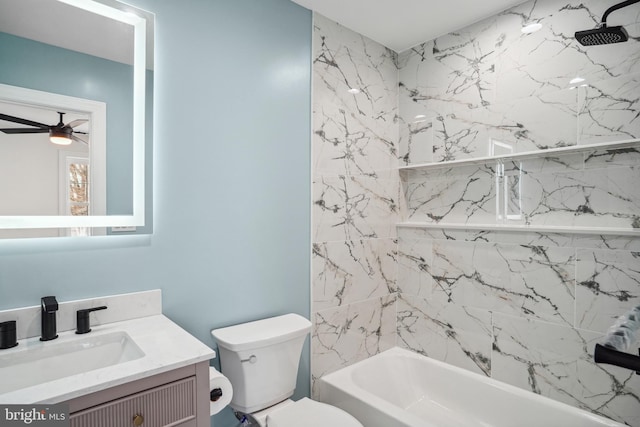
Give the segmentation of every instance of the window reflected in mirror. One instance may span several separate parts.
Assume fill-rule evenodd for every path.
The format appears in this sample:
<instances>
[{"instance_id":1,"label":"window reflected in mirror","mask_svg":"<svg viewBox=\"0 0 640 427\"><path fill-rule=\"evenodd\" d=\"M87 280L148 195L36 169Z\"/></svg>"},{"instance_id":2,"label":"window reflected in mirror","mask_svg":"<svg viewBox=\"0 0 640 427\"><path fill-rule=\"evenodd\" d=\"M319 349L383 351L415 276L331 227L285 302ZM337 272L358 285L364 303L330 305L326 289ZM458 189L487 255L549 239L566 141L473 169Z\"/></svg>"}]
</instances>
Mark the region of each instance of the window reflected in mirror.
<instances>
[{"instance_id":1,"label":"window reflected in mirror","mask_svg":"<svg viewBox=\"0 0 640 427\"><path fill-rule=\"evenodd\" d=\"M65 171L66 182L65 183L66 196L65 205L65 214L76 216L88 216L91 209L89 193L89 169L90 167L88 158L68 156L66 162L67 167ZM74 227L69 230L71 236L86 236L91 235L91 229L84 227Z\"/></svg>"}]
</instances>

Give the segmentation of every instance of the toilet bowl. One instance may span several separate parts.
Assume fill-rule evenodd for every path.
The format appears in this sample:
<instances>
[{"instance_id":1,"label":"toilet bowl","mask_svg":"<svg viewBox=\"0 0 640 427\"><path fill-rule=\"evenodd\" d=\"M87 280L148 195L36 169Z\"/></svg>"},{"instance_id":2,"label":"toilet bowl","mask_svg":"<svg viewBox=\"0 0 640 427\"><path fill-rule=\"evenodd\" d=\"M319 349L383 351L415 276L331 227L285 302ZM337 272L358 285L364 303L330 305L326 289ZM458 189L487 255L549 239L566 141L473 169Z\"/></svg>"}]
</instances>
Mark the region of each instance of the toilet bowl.
<instances>
[{"instance_id":1,"label":"toilet bowl","mask_svg":"<svg viewBox=\"0 0 640 427\"><path fill-rule=\"evenodd\" d=\"M303 317L296 314L288 314L213 330L211 332L218 344L222 372L231 382L234 391L230 406L234 409L237 419L248 419L252 425L263 427L363 427L357 419L341 409L330 405L303 398L295 402L290 399L294 392L301 353L304 342L311 328L311 323Z\"/></svg>"},{"instance_id":2,"label":"toilet bowl","mask_svg":"<svg viewBox=\"0 0 640 427\"><path fill-rule=\"evenodd\" d=\"M310 427L362 427L362 425L356 418L344 411L331 405L315 401L308 398L303 398L297 401L287 400L264 410L251 414L254 423L261 427L297 427L301 426Z\"/></svg>"}]
</instances>

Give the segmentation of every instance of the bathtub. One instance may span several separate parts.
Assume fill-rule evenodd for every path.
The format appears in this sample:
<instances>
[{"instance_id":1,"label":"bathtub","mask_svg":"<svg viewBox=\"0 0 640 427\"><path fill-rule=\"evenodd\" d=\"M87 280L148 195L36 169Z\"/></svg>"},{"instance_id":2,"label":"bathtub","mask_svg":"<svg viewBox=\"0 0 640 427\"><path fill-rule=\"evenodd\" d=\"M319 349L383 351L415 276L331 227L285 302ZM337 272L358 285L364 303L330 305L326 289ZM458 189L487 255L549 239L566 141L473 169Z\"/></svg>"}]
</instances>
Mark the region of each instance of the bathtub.
<instances>
[{"instance_id":1,"label":"bathtub","mask_svg":"<svg viewBox=\"0 0 640 427\"><path fill-rule=\"evenodd\" d=\"M352 414L366 427L598 427L625 427L624 425L556 401L397 347L322 377L317 382L317 400L337 406Z\"/></svg>"}]
</instances>

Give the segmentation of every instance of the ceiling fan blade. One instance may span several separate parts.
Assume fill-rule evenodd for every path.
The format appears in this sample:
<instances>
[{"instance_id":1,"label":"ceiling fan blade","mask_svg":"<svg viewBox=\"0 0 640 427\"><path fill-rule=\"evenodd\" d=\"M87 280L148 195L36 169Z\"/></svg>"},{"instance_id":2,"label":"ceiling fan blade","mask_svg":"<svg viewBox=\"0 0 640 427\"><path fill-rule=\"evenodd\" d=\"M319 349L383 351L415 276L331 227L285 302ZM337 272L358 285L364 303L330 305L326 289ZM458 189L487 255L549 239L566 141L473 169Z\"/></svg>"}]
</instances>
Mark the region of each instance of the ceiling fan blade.
<instances>
[{"instance_id":1,"label":"ceiling fan blade","mask_svg":"<svg viewBox=\"0 0 640 427\"><path fill-rule=\"evenodd\" d=\"M39 128L35 129L25 128L8 128L6 129L0 129L0 132L2 132L6 134L24 134L45 133L49 133L49 128L45 129Z\"/></svg>"},{"instance_id":2,"label":"ceiling fan blade","mask_svg":"<svg viewBox=\"0 0 640 427\"><path fill-rule=\"evenodd\" d=\"M86 119L77 119L67 124L66 126L69 127L73 128L85 123L89 121Z\"/></svg>"},{"instance_id":3,"label":"ceiling fan blade","mask_svg":"<svg viewBox=\"0 0 640 427\"><path fill-rule=\"evenodd\" d=\"M83 144L88 145L88 142L83 139L78 137L74 135L72 135L71 138L75 141L79 142Z\"/></svg>"},{"instance_id":4,"label":"ceiling fan blade","mask_svg":"<svg viewBox=\"0 0 640 427\"><path fill-rule=\"evenodd\" d=\"M46 129L48 132L49 126L50 125L47 125L40 123L8 115L0 113L0 120L8 121L12 122L36 127Z\"/></svg>"}]
</instances>

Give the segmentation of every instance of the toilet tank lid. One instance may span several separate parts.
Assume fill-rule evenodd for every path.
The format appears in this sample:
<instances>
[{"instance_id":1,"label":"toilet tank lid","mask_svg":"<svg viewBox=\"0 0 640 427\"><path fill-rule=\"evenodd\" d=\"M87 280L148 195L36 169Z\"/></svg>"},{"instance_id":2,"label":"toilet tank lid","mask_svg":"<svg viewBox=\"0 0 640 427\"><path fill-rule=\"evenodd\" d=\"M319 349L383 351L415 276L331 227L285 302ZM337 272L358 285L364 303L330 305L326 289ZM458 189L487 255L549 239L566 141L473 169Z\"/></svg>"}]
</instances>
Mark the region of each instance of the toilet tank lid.
<instances>
[{"instance_id":1,"label":"toilet tank lid","mask_svg":"<svg viewBox=\"0 0 640 427\"><path fill-rule=\"evenodd\" d=\"M305 318L299 315L291 313L283 315L212 330L211 333L218 343L218 345L232 351L239 351L263 347L274 344L286 341L297 337L306 335L311 330L311 322Z\"/></svg>"}]
</instances>

